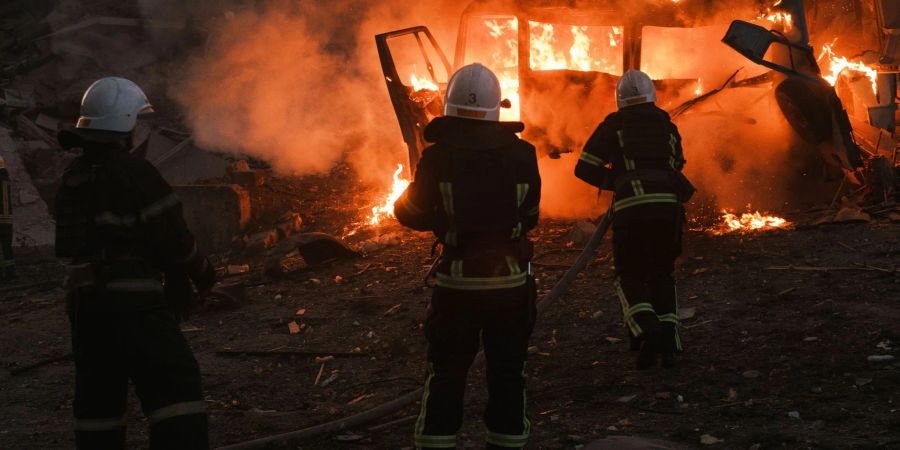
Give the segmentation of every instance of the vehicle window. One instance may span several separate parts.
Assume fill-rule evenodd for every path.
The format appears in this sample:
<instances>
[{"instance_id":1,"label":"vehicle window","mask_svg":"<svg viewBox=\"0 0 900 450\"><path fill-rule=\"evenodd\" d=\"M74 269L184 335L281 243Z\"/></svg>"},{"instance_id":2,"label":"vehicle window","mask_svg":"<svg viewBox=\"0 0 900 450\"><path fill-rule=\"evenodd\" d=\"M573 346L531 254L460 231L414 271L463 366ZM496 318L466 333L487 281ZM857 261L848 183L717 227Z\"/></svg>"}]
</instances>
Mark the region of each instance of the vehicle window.
<instances>
[{"instance_id":1,"label":"vehicle window","mask_svg":"<svg viewBox=\"0 0 900 450\"><path fill-rule=\"evenodd\" d=\"M510 16L480 16L470 19L466 33L465 64L480 63L491 69L499 78L503 97L510 100L512 107L507 109L501 109L501 121L518 121L520 116L519 95L518 54L518 21L516 17Z\"/></svg>"},{"instance_id":2,"label":"vehicle window","mask_svg":"<svg viewBox=\"0 0 900 450\"><path fill-rule=\"evenodd\" d=\"M564 25L529 21L530 37L530 68L535 71L556 70L590 71L618 75L623 74L623 26L590 26Z\"/></svg>"},{"instance_id":3,"label":"vehicle window","mask_svg":"<svg viewBox=\"0 0 900 450\"><path fill-rule=\"evenodd\" d=\"M403 84L410 87L415 91L422 89L438 90L439 85L445 84L448 80L449 76L439 56L427 36L423 33L412 33L391 38L388 41L392 57Z\"/></svg>"}]
</instances>

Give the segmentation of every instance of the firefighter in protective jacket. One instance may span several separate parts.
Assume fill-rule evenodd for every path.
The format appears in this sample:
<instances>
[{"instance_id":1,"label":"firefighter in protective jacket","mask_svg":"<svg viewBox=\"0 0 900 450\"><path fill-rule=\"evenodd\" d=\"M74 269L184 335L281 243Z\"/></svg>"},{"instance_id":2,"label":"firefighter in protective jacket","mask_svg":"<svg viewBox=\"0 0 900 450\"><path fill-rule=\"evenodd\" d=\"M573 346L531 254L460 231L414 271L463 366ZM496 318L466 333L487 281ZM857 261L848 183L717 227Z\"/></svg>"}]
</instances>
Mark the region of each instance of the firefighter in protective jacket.
<instances>
[{"instance_id":1,"label":"firefighter in protective jacket","mask_svg":"<svg viewBox=\"0 0 900 450\"><path fill-rule=\"evenodd\" d=\"M12 251L13 232L12 200L10 179L6 168L4 159L0 156L0 281L5 280L10 280L15 278L15 264Z\"/></svg>"},{"instance_id":2,"label":"firefighter in protective jacket","mask_svg":"<svg viewBox=\"0 0 900 450\"><path fill-rule=\"evenodd\" d=\"M153 110L142 90L130 80L112 77L98 80L85 92L76 128L59 133L60 144L65 148L80 148L84 151L65 171L56 200L57 221L56 252L66 263L66 288L76 371L74 408L76 447L86 449L112 449L125 447L126 401L130 378L150 426L150 449L208 449L207 420L198 365L178 326L178 315L187 308L190 295L166 301L163 273L186 274L199 292L212 288L215 274L205 257L198 254L193 237L182 216L182 208L172 189L150 163L129 153L137 115Z\"/></svg>"},{"instance_id":3,"label":"firefighter in protective jacket","mask_svg":"<svg viewBox=\"0 0 900 450\"><path fill-rule=\"evenodd\" d=\"M464 391L468 372L482 339L486 356L489 399L484 417L488 429L487 448L522 448L527 442L531 425L526 413L524 367L535 316L535 288L529 269L532 248L526 233L537 225L541 185L534 146L516 136L525 128L521 122L499 122L501 95L498 78L483 65L473 64L460 69L449 81L445 105L445 117L434 119L425 129L425 139L434 144L424 150L412 184L395 204L395 215L403 225L422 231L432 231L442 245L442 255L436 267L436 284L424 329L428 343L428 374L414 435L416 448L456 448L456 434L462 423Z\"/></svg>"},{"instance_id":4,"label":"firefighter in protective jacket","mask_svg":"<svg viewBox=\"0 0 900 450\"><path fill-rule=\"evenodd\" d=\"M682 205L693 193L693 188L681 172L685 164L680 135L666 112L656 106L656 92L650 77L638 70L628 70L618 82L617 91L618 111L606 117L586 143L575 170L576 176L590 184L615 193L613 232L614 256L617 276L616 287L623 311L624 321L630 332L632 350L640 350L636 365L641 369L655 367L660 357L664 366L674 365L674 352L683 351L678 331L679 319L673 264L681 251L681 237L684 212Z\"/></svg>"}]
</instances>

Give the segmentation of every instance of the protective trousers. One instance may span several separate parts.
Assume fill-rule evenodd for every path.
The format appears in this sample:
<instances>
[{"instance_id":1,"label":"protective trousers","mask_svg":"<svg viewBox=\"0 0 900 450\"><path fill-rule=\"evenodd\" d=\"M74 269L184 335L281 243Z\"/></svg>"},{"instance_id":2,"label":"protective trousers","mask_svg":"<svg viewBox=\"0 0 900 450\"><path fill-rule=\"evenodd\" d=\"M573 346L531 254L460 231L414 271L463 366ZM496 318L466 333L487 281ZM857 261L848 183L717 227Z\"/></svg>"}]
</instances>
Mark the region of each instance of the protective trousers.
<instances>
[{"instance_id":1,"label":"protective trousers","mask_svg":"<svg viewBox=\"0 0 900 450\"><path fill-rule=\"evenodd\" d=\"M643 217L639 214L620 214L613 223L614 236L613 240L615 264L617 279L615 284L622 308L624 321L632 339L632 350L639 348L640 341L649 334L660 333L662 337L660 352L666 353L679 352L683 350L678 332L679 320L677 294L674 276L674 263L681 251L681 221L673 214L671 218Z\"/></svg>"},{"instance_id":2,"label":"protective trousers","mask_svg":"<svg viewBox=\"0 0 900 450\"><path fill-rule=\"evenodd\" d=\"M428 343L428 373L419 416L415 426L415 446L420 449L443 448L456 448L456 434L462 424L467 373L479 349L479 336L483 341L489 397L484 417L487 428L487 448L523 448L527 441L531 425L526 413L524 370L529 339L535 322L535 296L533 282L523 286L507 289L469 291L437 287L434 292L430 312L425 325L425 332Z\"/></svg>"},{"instance_id":3,"label":"protective trousers","mask_svg":"<svg viewBox=\"0 0 900 450\"><path fill-rule=\"evenodd\" d=\"M0 280L7 280L15 277L15 264L12 251L13 233L12 198L10 184L4 180L2 174L0 174Z\"/></svg>"},{"instance_id":4,"label":"protective trousers","mask_svg":"<svg viewBox=\"0 0 900 450\"><path fill-rule=\"evenodd\" d=\"M125 447L125 418L128 381L132 381L149 424L150 449L208 449L208 428L205 404L202 394L199 368L188 345L170 312L164 307L161 294L156 292L104 293L83 288L69 293L69 312L72 329L73 348L76 371L76 391L74 405L76 444L78 449L120 449Z\"/></svg>"}]
</instances>

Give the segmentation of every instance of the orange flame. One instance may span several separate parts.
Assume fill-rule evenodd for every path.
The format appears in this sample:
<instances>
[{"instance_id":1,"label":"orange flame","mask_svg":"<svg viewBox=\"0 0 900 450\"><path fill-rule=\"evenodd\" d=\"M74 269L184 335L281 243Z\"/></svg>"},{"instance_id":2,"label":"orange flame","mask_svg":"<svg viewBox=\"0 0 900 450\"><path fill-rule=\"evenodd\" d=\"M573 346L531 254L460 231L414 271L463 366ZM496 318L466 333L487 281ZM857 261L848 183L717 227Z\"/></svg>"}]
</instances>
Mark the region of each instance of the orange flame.
<instances>
[{"instance_id":1,"label":"orange flame","mask_svg":"<svg viewBox=\"0 0 900 450\"><path fill-rule=\"evenodd\" d=\"M401 177L404 166L399 163L397 169L393 175L393 180L391 190L380 206L376 206L372 208L372 215L369 219L369 225L378 225L384 221L387 217L394 217L394 204L410 184L410 181Z\"/></svg>"},{"instance_id":2,"label":"orange flame","mask_svg":"<svg viewBox=\"0 0 900 450\"><path fill-rule=\"evenodd\" d=\"M743 213L741 217L723 210L722 221L718 229L714 230L714 234L720 235L734 232L743 233L787 228L791 226L790 222L783 218L775 216L765 215L759 212L749 213Z\"/></svg>"},{"instance_id":3,"label":"orange flame","mask_svg":"<svg viewBox=\"0 0 900 450\"><path fill-rule=\"evenodd\" d=\"M859 62L851 62L845 57L836 55L833 48L837 38L832 43L823 45L822 51L818 59L820 62L828 57L829 66L828 73L821 75L830 85L835 86L839 77L846 71L857 72L862 74L870 79L873 93L877 93L877 78L878 74L875 69Z\"/></svg>"},{"instance_id":4,"label":"orange flame","mask_svg":"<svg viewBox=\"0 0 900 450\"><path fill-rule=\"evenodd\" d=\"M418 78L414 72L411 76L411 83L414 92L418 92L423 90L432 91L439 91L439 87L435 83L430 80L426 78Z\"/></svg>"}]
</instances>

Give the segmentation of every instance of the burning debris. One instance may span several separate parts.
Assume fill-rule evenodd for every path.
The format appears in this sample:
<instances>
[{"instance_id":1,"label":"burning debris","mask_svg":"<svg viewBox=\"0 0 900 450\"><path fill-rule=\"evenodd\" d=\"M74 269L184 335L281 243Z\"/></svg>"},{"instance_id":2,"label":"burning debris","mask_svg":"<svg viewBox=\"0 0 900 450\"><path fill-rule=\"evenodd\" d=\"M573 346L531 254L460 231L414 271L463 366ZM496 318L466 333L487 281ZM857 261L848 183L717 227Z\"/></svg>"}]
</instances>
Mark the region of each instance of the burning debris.
<instances>
[{"instance_id":1,"label":"burning debris","mask_svg":"<svg viewBox=\"0 0 900 450\"><path fill-rule=\"evenodd\" d=\"M759 212L751 212L744 213L739 216L733 213L724 210L719 227L713 230L713 234L743 233L772 230L775 229L786 229L791 227L792 223L781 217L766 215Z\"/></svg>"}]
</instances>

